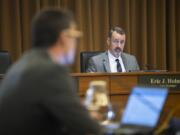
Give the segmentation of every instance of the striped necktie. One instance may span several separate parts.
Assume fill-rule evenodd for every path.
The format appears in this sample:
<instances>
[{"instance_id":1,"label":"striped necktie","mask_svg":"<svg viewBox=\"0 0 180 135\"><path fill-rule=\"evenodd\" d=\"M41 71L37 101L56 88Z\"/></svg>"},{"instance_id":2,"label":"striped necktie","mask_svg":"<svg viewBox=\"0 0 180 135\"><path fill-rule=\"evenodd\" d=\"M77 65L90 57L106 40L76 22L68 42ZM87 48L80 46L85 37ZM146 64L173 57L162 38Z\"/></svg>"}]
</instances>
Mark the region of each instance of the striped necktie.
<instances>
[{"instance_id":1,"label":"striped necktie","mask_svg":"<svg viewBox=\"0 0 180 135\"><path fill-rule=\"evenodd\" d=\"M118 72L122 72L121 63L120 65L119 59L114 60L116 61L117 65L117 70Z\"/></svg>"}]
</instances>

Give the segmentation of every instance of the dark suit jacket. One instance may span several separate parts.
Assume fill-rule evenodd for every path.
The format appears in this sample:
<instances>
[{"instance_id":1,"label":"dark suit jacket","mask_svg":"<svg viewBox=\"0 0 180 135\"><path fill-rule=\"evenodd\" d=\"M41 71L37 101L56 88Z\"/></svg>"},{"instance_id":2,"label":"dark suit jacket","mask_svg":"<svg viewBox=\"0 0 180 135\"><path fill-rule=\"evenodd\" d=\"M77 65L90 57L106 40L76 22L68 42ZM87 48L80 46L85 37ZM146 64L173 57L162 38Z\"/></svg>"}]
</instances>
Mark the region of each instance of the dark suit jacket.
<instances>
[{"instance_id":1,"label":"dark suit jacket","mask_svg":"<svg viewBox=\"0 0 180 135\"><path fill-rule=\"evenodd\" d=\"M87 72L111 72L110 69L108 54L109 53L106 52L102 53L91 58L90 59L88 65ZM123 52L121 55L124 66L127 72L132 71L137 71L139 70L139 66L135 57L135 56L128 54Z\"/></svg>"},{"instance_id":2,"label":"dark suit jacket","mask_svg":"<svg viewBox=\"0 0 180 135\"><path fill-rule=\"evenodd\" d=\"M75 87L65 67L54 64L47 53L45 51L34 49L23 56L10 70L5 77L1 85L0 94L0 135L61 135L66 134L79 135L83 135L87 133L98 134L100 133L100 129L98 124L90 118L86 109L81 105L78 97L76 93Z\"/></svg>"}]
</instances>

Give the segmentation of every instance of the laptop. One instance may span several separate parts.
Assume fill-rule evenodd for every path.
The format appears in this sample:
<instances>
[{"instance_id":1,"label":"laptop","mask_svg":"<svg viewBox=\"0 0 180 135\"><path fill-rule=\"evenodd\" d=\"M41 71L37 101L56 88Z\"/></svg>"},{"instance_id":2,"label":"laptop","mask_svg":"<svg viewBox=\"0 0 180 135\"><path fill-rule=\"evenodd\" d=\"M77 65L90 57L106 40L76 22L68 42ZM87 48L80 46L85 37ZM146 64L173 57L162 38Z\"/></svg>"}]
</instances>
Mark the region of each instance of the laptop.
<instances>
[{"instance_id":1,"label":"laptop","mask_svg":"<svg viewBox=\"0 0 180 135\"><path fill-rule=\"evenodd\" d=\"M132 90L127 103L120 122L120 128L118 128L119 133L126 134L147 134L152 132L156 127L160 117L160 115L163 109L164 104L166 100L168 94L168 90L167 88L139 87L134 87Z\"/></svg>"}]
</instances>

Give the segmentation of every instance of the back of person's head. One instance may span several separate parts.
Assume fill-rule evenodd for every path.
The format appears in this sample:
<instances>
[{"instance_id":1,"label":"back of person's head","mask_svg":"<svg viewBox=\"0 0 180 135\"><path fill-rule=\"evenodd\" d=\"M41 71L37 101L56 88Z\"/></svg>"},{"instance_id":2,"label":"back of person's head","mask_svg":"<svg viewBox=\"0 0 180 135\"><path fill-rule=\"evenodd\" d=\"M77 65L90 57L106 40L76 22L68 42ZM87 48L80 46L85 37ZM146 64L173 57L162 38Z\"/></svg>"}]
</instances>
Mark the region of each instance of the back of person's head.
<instances>
[{"instance_id":1,"label":"back of person's head","mask_svg":"<svg viewBox=\"0 0 180 135\"><path fill-rule=\"evenodd\" d=\"M120 27L114 26L116 27L114 27L110 29L108 37L111 38L112 37L112 33L115 32L120 33L118 34L124 35L125 33L125 31Z\"/></svg>"},{"instance_id":2,"label":"back of person's head","mask_svg":"<svg viewBox=\"0 0 180 135\"><path fill-rule=\"evenodd\" d=\"M37 47L46 48L50 47L56 42L58 38L60 33L65 30L69 28L71 23L74 23L74 19L72 14L70 11L62 9L53 9L49 8L41 11L33 18L32 25L32 43L33 47Z\"/></svg>"}]
</instances>

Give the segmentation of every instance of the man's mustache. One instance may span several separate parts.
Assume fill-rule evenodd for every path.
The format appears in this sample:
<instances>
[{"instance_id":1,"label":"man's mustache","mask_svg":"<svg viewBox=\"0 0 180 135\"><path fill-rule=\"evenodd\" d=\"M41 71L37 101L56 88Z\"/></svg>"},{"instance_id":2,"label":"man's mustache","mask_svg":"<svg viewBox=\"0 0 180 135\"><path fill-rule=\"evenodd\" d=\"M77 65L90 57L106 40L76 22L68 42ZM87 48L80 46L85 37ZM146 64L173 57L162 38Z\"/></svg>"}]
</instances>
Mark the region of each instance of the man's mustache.
<instances>
[{"instance_id":1,"label":"man's mustache","mask_svg":"<svg viewBox=\"0 0 180 135\"><path fill-rule=\"evenodd\" d=\"M121 52L122 51L121 48L117 47L115 48L115 52Z\"/></svg>"}]
</instances>

